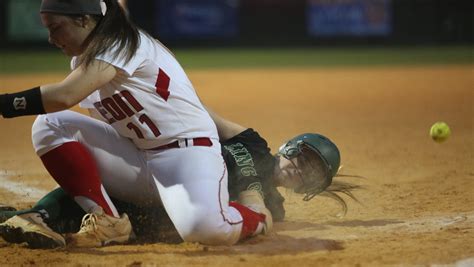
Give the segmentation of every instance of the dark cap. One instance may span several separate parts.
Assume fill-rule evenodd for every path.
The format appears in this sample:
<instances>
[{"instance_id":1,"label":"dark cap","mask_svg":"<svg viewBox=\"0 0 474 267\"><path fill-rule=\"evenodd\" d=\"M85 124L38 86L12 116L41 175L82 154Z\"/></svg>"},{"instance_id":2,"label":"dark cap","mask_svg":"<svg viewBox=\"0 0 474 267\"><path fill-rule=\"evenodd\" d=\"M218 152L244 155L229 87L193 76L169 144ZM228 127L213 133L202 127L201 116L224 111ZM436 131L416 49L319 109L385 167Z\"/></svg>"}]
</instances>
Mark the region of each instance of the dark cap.
<instances>
[{"instance_id":1,"label":"dark cap","mask_svg":"<svg viewBox=\"0 0 474 267\"><path fill-rule=\"evenodd\" d=\"M42 0L40 9L40 13L52 13L63 14L92 15L102 15L102 10L100 4L101 0Z\"/></svg>"}]
</instances>

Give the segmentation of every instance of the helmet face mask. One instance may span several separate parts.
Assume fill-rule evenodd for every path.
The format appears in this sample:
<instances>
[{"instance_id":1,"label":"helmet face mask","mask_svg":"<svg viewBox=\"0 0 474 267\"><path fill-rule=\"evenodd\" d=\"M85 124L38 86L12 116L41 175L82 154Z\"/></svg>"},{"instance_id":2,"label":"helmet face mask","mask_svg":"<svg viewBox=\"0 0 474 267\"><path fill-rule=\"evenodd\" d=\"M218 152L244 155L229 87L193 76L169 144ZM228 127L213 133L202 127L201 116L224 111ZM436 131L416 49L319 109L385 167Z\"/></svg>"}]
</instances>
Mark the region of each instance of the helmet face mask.
<instances>
[{"instance_id":1,"label":"helmet face mask","mask_svg":"<svg viewBox=\"0 0 474 267\"><path fill-rule=\"evenodd\" d=\"M337 146L324 136L317 134L307 133L295 137L280 147L278 154L291 161L296 159L298 163L298 173L301 175L302 185L293 190L297 193L301 193L305 194L303 200L308 201L318 194L322 192L332 183L332 179L335 175L339 167L340 161L340 155Z\"/></svg>"},{"instance_id":2,"label":"helmet face mask","mask_svg":"<svg viewBox=\"0 0 474 267\"><path fill-rule=\"evenodd\" d=\"M301 176L303 183L302 185L294 190L297 193L302 193L306 194L303 200L308 200L312 198L323 191L331 184L332 180L329 169L327 163L324 162L323 158L314 151L304 144L302 147L302 153L298 157L298 166L300 170Z\"/></svg>"}]
</instances>

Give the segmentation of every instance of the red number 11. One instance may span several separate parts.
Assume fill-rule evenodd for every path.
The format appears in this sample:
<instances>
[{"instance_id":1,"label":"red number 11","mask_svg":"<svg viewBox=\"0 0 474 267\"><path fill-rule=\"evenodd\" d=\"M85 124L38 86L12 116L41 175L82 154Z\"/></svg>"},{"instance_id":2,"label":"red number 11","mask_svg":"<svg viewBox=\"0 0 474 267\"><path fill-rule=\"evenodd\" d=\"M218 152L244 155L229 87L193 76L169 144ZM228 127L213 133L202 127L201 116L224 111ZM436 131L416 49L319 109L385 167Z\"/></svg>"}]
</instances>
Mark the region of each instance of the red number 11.
<instances>
[{"instance_id":1,"label":"red number 11","mask_svg":"<svg viewBox=\"0 0 474 267\"><path fill-rule=\"evenodd\" d=\"M169 89L170 79L168 75L160 68L158 74L157 80L155 84L156 92L159 95L166 101L167 101L170 94ZM158 128L146 114L142 114L139 118L139 120L142 124L146 124L150 129L153 133L156 138L161 134ZM127 127L135 132L138 138L143 139L144 136L139 127L132 123L127 123Z\"/></svg>"}]
</instances>

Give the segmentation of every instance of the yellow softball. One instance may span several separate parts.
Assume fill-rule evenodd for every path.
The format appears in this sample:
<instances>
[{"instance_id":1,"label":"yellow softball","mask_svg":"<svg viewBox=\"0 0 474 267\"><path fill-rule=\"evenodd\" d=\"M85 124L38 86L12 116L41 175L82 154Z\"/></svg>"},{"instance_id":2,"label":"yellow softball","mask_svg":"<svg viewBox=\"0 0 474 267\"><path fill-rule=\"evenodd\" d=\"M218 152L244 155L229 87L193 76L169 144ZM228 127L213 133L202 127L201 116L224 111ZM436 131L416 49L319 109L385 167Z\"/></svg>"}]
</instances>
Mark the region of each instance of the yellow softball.
<instances>
[{"instance_id":1,"label":"yellow softball","mask_svg":"<svg viewBox=\"0 0 474 267\"><path fill-rule=\"evenodd\" d=\"M440 143L445 141L450 136L451 132L450 127L444 122L435 122L437 123L433 124L430 130L430 135L433 140Z\"/></svg>"}]
</instances>

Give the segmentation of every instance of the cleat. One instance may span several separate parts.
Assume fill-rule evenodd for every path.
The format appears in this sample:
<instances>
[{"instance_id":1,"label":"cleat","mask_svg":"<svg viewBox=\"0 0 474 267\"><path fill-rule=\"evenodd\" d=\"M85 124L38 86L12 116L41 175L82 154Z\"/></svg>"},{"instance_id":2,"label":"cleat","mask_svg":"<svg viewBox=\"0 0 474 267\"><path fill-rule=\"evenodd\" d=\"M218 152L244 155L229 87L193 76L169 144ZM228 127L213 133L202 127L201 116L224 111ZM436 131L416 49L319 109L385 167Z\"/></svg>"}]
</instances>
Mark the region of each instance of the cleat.
<instances>
[{"instance_id":1,"label":"cleat","mask_svg":"<svg viewBox=\"0 0 474 267\"><path fill-rule=\"evenodd\" d=\"M8 225L4 225L2 224L4 223L0 224L0 235L6 242L10 243L19 244L25 242L26 242L24 238L23 231L19 228L13 227Z\"/></svg>"},{"instance_id":2,"label":"cleat","mask_svg":"<svg viewBox=\"0 0 474 267\"><path fill-rule=\"evenodd\" d=\"M105 214L102 208L98 206L91 213L87 214L83 217L80 231L76 234L72 234L67 237L67 242L68 246L77 247L99 247L114 244L124 244L134 237L131 224L127 215L123 214L119 219Z\"/></svg>"},{"instance_id":3,"label":"cleat","mask_svg":"<svg viewBox=\"0 0 474 267\"><path fill-rule=\"evenodd\" d=\"M40 213L32 212L15 216L0 224L0 236L6 241L10 243L17 243L17 244L25 242L32 248L49 248L64 247L66 243L64 238L60 234L55 232L46 225Z\"/></svg>"}]
</instances>

